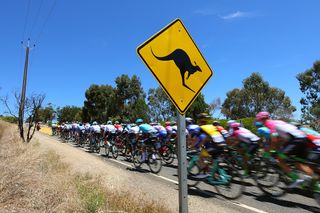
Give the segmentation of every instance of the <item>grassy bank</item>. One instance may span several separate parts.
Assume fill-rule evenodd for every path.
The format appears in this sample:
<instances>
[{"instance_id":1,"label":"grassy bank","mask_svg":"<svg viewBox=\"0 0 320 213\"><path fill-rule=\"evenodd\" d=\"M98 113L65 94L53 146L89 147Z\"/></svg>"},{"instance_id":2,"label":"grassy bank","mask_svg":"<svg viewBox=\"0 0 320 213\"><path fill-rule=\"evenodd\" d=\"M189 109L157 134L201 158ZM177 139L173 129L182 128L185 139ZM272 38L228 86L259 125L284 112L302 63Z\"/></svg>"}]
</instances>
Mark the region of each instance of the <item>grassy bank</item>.
<instances>
[{"instance_id":1,"label":"grassy bank","mask_svg":"<svg viewBox=\"0 0 320 213\"><path fill-rule=\"evenodd\" d=\"M53 150L42 154L39 150L39 143L35 142L28 144L23 144L19 139L15 131L16 127L0 121L0 212L113 212L168 212L170 211L159 203L146 200L142 197L137 198L136 195L129 192L120 192L106 188L102 185L99 177L95 177L88 174L79 174L71 173L68 165L62 162L59 156Z\"/></svg>"}]
</instances>

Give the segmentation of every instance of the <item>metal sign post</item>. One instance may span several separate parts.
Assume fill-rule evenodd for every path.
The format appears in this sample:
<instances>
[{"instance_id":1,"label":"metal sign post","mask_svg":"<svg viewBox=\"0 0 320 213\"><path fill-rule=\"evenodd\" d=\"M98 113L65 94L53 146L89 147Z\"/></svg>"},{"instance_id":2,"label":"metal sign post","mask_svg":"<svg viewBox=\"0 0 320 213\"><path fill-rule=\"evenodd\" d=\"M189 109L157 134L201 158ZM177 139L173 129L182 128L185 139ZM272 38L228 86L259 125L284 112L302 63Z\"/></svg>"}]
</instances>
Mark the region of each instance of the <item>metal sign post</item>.
<instances>
[{"instance_id":1,"label":"metal sign post","mask_svg":"<svg viewBox=\"0 0 320 213\"><path fill-rule=\"evenodd\" d=\"M179 212L182 213L187 213L188 211L188 195L187 176L187 169L186 148L186 132L185 119L185 115L180 114L179 110L178 113L178 164L179 194Z\"/></svg>"},{"instance_id":2,"label":"metal sign post","mask_svg":"<svg viewBox=\"0 0 320 213\"><path fill-rule=\"evenodd\" d=\"M188 213L188 206L187 165L186 156L185 113L192 104L213 74L212 70L180 19L176 19L142 44L137 49L137 53L159 83L164 91L178 110L178 164L179 186L179 213ZM189 75L186 77L186 72Z\"/></svg>"}]
</instances>

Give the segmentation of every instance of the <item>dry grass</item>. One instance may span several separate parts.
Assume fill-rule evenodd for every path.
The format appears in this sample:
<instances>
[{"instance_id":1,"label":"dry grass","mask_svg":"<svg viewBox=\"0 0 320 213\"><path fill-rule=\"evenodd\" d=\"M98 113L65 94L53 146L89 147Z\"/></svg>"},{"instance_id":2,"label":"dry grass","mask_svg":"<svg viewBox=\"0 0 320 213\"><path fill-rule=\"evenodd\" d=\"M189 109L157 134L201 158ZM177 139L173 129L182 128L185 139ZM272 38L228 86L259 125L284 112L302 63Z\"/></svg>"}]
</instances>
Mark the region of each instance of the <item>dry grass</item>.
<instances>
[{"instance_id":1,"label":"dry grass","mask_svg":"<svg viewBox=\"0 0 320 213\"><path fill-rule=\"evenodd\" d=\"M25 144L20 141L15 130L16 126L11 125L0 121L0 212L144 212L170 212L167 208L157 203L150 201L146 201L143 197L138 198L133 194L129 192L118 192L111 189L104 188L100 182L101 178L88 175L78 174L72 174L68 168L68 165L61 161L59 155L52 151L45 153L40 153L38 148L39 144L35 142L29 144Z\"/></svg>"}]
</instances>

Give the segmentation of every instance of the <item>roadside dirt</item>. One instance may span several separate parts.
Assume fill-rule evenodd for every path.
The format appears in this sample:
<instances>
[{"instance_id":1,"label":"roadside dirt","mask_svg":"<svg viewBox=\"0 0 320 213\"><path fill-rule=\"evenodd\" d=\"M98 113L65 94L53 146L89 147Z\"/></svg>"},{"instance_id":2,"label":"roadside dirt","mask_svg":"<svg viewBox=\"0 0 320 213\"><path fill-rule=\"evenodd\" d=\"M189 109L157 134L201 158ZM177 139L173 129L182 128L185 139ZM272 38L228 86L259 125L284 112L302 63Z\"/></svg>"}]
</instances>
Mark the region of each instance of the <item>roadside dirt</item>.
<instances>
[{"instance_id":1,"label":"roadside dirt","mask_svg":"<svg viewBox=\"0 0 320 213\"><path fill-rule=\"evenodd\" d=\"M98 157L84 151L63 143L42 133L36 133L35 138L39 140L41 150L46 151L53 150L61 156L62 160L70 165L70 168L76 172L85 173L92 175L96 175L101 177L105 186L109 188L113 188L120 191L131 192L135 192L136 198L142 201L145 199L149 199L163 204L169 208L174 212L179 212L178 187L170 183L158 180L157 178L150 175L140 173L126 170L116 164L108 162ZM239 212L234 209L228 208L224 203L225 201L221 200L221 206L212 203L204 198L189 195L188 199L189 203L189 212Z\"/></svg>"}]
</instances>

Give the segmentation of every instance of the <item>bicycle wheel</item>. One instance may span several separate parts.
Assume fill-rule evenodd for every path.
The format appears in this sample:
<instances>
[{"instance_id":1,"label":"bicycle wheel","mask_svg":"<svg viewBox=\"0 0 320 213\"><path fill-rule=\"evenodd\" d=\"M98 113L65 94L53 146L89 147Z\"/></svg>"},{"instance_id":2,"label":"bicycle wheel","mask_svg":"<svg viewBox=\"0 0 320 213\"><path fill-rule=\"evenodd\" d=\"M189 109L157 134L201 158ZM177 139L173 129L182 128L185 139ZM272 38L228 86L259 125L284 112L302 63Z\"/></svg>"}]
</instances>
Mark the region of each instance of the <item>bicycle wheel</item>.
<instances>
[{"instance_id":1,"label":"bicycle wheel","mask_svg":"<svg viewBox=\"0 0 320 213\"><path fill-rule=\"evenodd\" d=\"M243 190L244 190L243 179L238 169L237 169L229 163L227 162L220 162L217 171L214 175L213 179L218 181L227 180L227 183L223 184L216 184L215 187L218 193L224 197L230 199L235 199L239 198L242 194Z\"/></svg>"},{"instance_id":2,"label":"bicycle wheel","mask_svg":"<svg viewBox=\"0 0 320 213\"><path fill-rule=\"evenodd\" d=\"M100 151L100 144L95 144L95 149L96 153L98 153L99 155Z\"/></svg>"},{"instance_id":3,"label":"bicycle wheel","mask_svg":"<svg viewBox=\"0 0 320 213\"><path fill-rule=\"evenodd\" d=\"M148 155L148 165L150 169L151 172L154 173L159 173L162 167L162 161L161 156L156 152L154 152Z\"/></svg>"},{"instance_id":4,"label":"bicycle wheel","mask_svg":"<svg viewBox=\"0 0 320 213\"><path fill-rule=\"evenodd\" d=\"M135 150L132 157L133 159L133 163L136 168L137 168L141 167L142 163L142 151L140 150Z\"/></svg>"},{"instance_id":5,"label":"bicycle wheel","mask_svg":"<svg viewBox=\"0 0 320 213\"><path fill-rule=\"evenodd\" d=\"M114 159L117 159L119 152L119 151L116 145L114 143L111 147L111 149L112 155Z\"/></svg>"},{"instance_id":6,"label":"bicycle wheel","mask_svg":"<svg viewBox=\"0 0 320 213\"><path fill-rule=\"evenodd\" d=\"M318 192L313 192L314 200L318 203L316 204L320 205L320 193Z\"/></svg>"},{"instance_id":7,"label":"bicycle wheel","mask_svg":"<svg viewBox=\"0 0 320 213\"><path fill-rule=\"evenodd\" d=\"M188 181L187 183L189 187L193 187L197 186L200 182L199 180L194 180L193 181L192 176L196 176L200 174L201 170L197 164L191 164L193 165L189 165L187 169L188 173Z\"/></svg>"},{"instance_id":8,"label":"bicycle wheel","mask_svg":"<svg viewBox=\"0 0 320 213\"><path fill-rule=\"evenodd\" d=\"M286 194L287 185L288 185L290 180L287 177L281 170L281 169L276 166L269 163L266 163L263 167L259 167L262 169L255 171L257 172L253 173L253 177L259 189L266 194L273 197L280 197Z\"/></svg>"},{"instance_id":9,"label":"bicycle wheel","mask_svg":"<svg viewBox=\"0 0 320 213\"><path fill-rule=\"evenodd\" d=\"M131 161L132 159L133 154L132 149L131 147L127 147L126 145L125 150L125 157L126 161Z\"/></svg>"},{"instance_id":10,"label":"bicycle wheel","mask_svg":"<svg viewBox=\"0 0 320 213\"><path fill-rule=\"evenodd\" d=\"M171 150L168 146L167 149L162 155L164 162L169 165L170 164L172 164L174 160L174 152L175 151Z\"/></svg>"},{"instance_id":11,"label":"bicycle wheel","mask_svg":"<svg viewBox=\"0 0 320 213\"><path fill-rule=\"evenodd\" d=\"M105 156L108 157L109 157L110 147L108 144L104 144Z\"/></svg>"}]
</instances>

